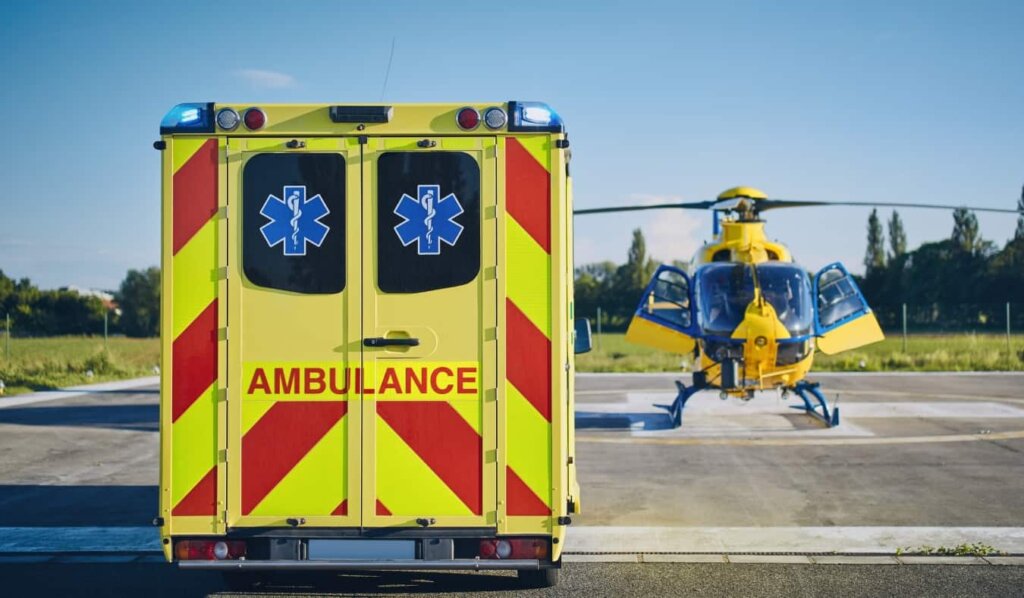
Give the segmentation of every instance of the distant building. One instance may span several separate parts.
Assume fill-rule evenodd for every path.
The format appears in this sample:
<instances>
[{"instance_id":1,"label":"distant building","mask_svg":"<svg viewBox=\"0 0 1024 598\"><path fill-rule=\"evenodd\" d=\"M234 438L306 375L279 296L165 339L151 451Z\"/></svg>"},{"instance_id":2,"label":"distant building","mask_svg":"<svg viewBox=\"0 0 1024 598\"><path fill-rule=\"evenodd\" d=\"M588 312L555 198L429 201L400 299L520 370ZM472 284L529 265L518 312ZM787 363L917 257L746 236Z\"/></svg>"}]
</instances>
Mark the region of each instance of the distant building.
<instances>
[{"instance_id":1,"label":"distant building","mask_svg":"<svg viewBox=\"0 0 1024 598\"><path fill-rule=\"evenodd\" d=\"M120 316L121 311L117 302L113 294L107 291L92 289L86 289L73 285L61 287L57 290L71 292L83 297L97 297L109 311L110 309Z\"/></svg>"}]
</instances>

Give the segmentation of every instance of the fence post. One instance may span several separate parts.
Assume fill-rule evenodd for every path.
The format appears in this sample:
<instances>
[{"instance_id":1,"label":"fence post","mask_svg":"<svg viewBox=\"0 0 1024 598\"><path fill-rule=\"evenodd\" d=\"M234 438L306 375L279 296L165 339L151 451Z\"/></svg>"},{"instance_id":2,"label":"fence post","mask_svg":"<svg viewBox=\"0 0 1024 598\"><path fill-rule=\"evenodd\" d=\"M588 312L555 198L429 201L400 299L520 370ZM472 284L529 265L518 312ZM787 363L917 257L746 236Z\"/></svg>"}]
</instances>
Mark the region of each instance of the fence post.
<instances>
[{"instance_id":1,"label":"fence post","mask_svg":"<svg viewBox=\"0 0 1024 598\"><path fill-rule=\"evenodd\" d=\"M6 330L5 339L5 354L8 361L10 360L10 343L11 329L10 316L9 311L6 315L5 332Z\"/></svg>"},{"instance_id":2,"label":"fence post","mask_svg":"<svg viewBox=\"0 0 1024 598\"><path fill-rule=\"evenodd\" d=\"M108 329L109 309L105 309L104 314L104 351L108 353Z\"/></svg>"},{"instance_id":3,"label":"fence post","mask_svg":"<svg viewBox=\"0 0 1024 598\"><path fill-rule=\"evenodd\" d=\"M908 349L907 344L907 304L903 302L902 307L902 333L903 353L907 353Z\"/></svg>"},{"instance_id":4,"label":"fence post","mask_svg":"<svg viewBox=\"0 0 1024 598\"><path fill-rule=\"evenodd\" d=\"M1006 330L1007 350L1009 355L1012 355L1011 338L1011 312L1010 303L1008 300L1006 303Z\"/></svg>"},{"instance_id":5,"label":"fence post","mask_svg":"<svg viewBox=\"0 0 1024 598\"><path fill-rule=\"evenodd\" d=\"M596 345L598 350L602 349L601 348L602 324L602 311L601 307L597 307L597 340Z\"/></svg>"}]
</instances>

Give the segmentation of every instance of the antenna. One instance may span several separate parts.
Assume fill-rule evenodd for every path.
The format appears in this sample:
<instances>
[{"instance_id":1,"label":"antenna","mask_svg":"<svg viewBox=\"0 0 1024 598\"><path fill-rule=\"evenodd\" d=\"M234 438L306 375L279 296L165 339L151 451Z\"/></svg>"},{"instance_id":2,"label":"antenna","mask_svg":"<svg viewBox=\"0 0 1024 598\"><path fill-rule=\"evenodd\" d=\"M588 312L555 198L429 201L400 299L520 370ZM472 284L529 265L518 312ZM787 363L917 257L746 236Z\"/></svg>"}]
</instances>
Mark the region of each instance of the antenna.
<instances>
[{"instance_id":1,"label":"antenna","mask_svg":"<svg viewBox=\"0 0 1024 598\"><path fill-rule=\"evenodd\" d=\"M380 101L383 103L389 79L390 72L393 60L395 48L395 37L393 37L390 51L389 58L383 83L381 92Z\"/></svg>"}]
</instances>

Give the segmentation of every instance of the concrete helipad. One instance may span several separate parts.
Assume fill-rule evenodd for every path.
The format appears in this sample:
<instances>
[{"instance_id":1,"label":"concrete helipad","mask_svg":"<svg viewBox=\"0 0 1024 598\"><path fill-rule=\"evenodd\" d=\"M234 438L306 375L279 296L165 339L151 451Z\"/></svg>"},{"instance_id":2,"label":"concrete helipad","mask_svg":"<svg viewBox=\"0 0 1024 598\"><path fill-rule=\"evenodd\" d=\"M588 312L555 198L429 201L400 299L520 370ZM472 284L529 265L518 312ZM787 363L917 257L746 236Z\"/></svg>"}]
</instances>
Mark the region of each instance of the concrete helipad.
<instances>
[{"instance_id":1,"label":"concrete helipad","mask_svg":"<svg viewBox=\"0 0 1024 598\"><path fill-rule=\"evenodd\" d=\"M791 407L799 403L768 392L749 401L719 399L716 393L700 393L689 400L681 428L670 429L666 412L654 405L670 403L674 396L673 375L580 374L577 378L577 450L584 511L576 520L585 528L568 547L588 552L593 546L631 545L634 552L891 552L898 548L936 547L979 542L1006 552L1024 553L1024 421L1024 376L1017 374L841 374L818 376L824 390L838 400L842 424L833 429Z\"/></svg>"}]
</instances>

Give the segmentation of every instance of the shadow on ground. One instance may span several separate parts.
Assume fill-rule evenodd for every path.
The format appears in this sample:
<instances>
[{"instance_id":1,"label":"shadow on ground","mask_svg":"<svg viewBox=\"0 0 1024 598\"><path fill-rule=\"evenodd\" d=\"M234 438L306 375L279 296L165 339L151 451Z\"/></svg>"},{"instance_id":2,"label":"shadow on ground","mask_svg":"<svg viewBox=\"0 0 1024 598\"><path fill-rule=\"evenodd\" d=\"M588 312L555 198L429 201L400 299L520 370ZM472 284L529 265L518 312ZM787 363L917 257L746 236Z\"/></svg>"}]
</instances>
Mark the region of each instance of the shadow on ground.
<instances>
[{"instance_id":1,"label":"shadow on ground","mask_svg":"<svg viewBox=\"0 0 1024 598\"><path fill-rule=\"evenodd\" d=\"M577 411L575 415L576 429L640 430L651 431L673 429L672 420L667 411L663 413L646 412L642 413L616 413Z\"/></svg>"},{"instance_id":2,"label":"shadow on ground","mask_svg":"<svg viewBox=\"0 0 1024 598\"><path fill-rule=\"evenodd\" d=\"M149 404L76 405L8 407L0 410L0 424L8 424L38 426L55 426L88 427L158 432L159 405L155 403Z\"/></svg>"},{"instance_id":3,"label":"shadow on ground","mask_svg":"<svg viewBox=\"0 0 1024 598\"><path fill-rule=\"evenodd\" d=\"M99 526L132 527L150 525L158 510L158 490L156 486L117 486L97 485L69 486L47 485L0 485L0 526L19 527L54 526Z\"/></svg>"},{"instance_id":4,"label":"shadow on ground","mask_svg":"<svg viewBox=\"0 0 1024 598\"><path fill-rule=\"evenodd\" d=\"M514 574L451 572L347 572L343 574L318 574L257 576L249 575L244 584L215 572L183 571L173 565L161 562L97 563L27 563L0 563L0 586L5 597L40 596L83 597L144 595L148 598L191 596L271 595L276 596L408 594L438 593L460 595L464 593L516 592L521 589Z\"/></svg>"}]
</instances>

